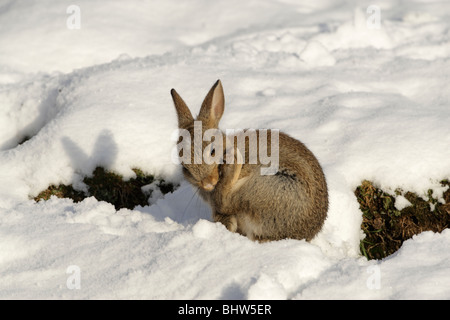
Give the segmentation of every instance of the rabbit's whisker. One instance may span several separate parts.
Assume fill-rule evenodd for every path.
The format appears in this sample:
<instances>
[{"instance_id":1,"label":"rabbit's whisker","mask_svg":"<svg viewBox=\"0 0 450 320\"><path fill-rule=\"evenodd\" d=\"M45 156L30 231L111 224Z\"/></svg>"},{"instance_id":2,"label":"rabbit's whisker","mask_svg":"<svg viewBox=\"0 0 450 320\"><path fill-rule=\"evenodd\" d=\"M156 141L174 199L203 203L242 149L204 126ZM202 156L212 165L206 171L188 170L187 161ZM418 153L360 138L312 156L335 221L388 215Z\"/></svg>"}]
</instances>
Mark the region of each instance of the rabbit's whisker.
<instances>
[{"instance_id":1,"label":"rabbit's whisker","mask_svg":"<svg viewBox=\"0 0 450 320\"><path fill-rule=\"evenodd\" d=\"M184 221L184 218L188 208L189 208L190 204L194 198L198 193L199 192L199 188L197 188L199 187L195 188L195 192L193 194L191 198L188 202L182 214L182 218Z\"/></svg>"}]
</instances>

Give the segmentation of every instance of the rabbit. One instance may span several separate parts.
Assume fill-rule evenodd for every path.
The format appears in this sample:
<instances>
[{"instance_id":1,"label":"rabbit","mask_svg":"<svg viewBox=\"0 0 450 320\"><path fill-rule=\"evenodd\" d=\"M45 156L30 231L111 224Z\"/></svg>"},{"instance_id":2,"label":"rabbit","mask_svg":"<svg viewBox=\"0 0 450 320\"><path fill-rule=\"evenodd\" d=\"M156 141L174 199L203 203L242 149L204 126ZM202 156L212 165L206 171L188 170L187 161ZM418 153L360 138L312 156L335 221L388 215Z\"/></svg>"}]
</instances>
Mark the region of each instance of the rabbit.
<instances>
[{"instance_id":1,"label":"rabbit","mask_svg":"<svg viewBox=\"0 0 450 320\"><path fill-rule=\"evenodd\" d=\"M249 163L249 139L245 139L245 151L241 152L233 143L230 148L228 143L236 137L223 135L222 145L229 149L203 152L211 143L203 140L201 151L205 155L217 156L215 152L220 152L221 161L211 162L203 161L197 164L192 161L181 161L183 174L186 180L199 189L199 195L211 206L213 221L222 223L229 231L238 233L252 240L261 242L287 239L312 240L321 229L327 216L328 206L328 194L325 176L319 162L313 154L304 144L284 133L279 132L279 163L277 173L270 175L261 175L261 168L265 166L258 159L256 163ZM194 121L201 121L202 134L209 129L217 129L224 110L225 101L222 83L218 79L206 96L195 120L187 105L173 88L171 92L177 115L179 129L187 130L191 136L191 141L194 141ZM186 159L194 160L195 149L191 144L191 153ZM232 161L225 157L226 151L233 155ZM256 130L257 137L261 134L261 130ZM268 141L269 146L271 141L269 134Z\"/></svg>"}]
</instances>

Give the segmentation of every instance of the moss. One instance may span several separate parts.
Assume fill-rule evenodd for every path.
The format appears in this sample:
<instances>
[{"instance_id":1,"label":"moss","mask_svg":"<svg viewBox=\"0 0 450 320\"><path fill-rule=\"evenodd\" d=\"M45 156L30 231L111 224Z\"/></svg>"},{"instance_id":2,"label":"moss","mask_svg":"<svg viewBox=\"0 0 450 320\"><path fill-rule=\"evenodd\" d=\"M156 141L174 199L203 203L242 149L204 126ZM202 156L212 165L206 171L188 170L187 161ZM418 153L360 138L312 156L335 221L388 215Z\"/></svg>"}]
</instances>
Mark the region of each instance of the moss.
<instances>
[{"instance_id":1,"label":"moss","mask_svg":"<svg viewBox=\"0 0 450 320\"><path fill-rule=\"evenodd\" d=\"M416 234L426 231L440 232L450 226L450 187L444 194L445 204L441 204L430 189L427 194L428 200L423 199L415 193L398 189L395 192L396 195L403 195L412 205L400 210L395 209L395 197L378 188L371 181L363 181L361 185L355 190L355 194L358 200L363 216L363 221L361 227L367 237L360 242L361 253L369 259L381 259L397 251L403 242ZM450 186L449 181L445 180L440 183L444 186Z\"/></svg>"},{"instance_id":2,"label":"moss","mask_svg":"<svg viewBox=\"0 0 450 320\"><path fill-rule=\"evenodd\" d=\"M49 200L51 196L55 196L59 198L70 198L74 200L76 202L82 201L86 196L83 192L74 190L72 186L60 185L56 186L52 185L45 190L41 192L38 196L33 199L37 201L44 200Z\"/></svg>"},{"instance_id":3,"label":"moss","mask_svg":"<svg viewBox=\"0 0 450 320\"><path fill-rule=\"evenodd\" d=\"M47 200L53 195L62 198L70 198L77 202L81 201L87 197L94 196L97 200L109 202L114 205L116 209L125 208L131 209L139 205L143 206L148 205L148 200L151 194L142 192L142 187L149 184L153 183L155 180L154 176L145 174L141 169L133 169L137 177L125 181L121 175L108 171L101 167L97 167L91 176L84 178L83 182L88 186L88 193L75 190L71 185L67 185L51 186L47 189L41 192L38 196L34 198L36 201ZM163 194L174 191L174 185L163 180L159 180L157 184Z\"/></svg>"}]
</instances>

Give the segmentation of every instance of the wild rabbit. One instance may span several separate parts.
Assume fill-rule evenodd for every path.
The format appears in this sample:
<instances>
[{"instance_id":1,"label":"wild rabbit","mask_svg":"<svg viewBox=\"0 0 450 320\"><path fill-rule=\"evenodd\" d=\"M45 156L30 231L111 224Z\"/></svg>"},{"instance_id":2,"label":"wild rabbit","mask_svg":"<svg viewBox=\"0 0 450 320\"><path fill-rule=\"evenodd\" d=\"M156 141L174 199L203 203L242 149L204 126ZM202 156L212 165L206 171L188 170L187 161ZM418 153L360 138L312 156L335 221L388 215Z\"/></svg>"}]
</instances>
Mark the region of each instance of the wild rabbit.
<instances>
[{"instance_id":1,"label":"wild rabbit","mask_svg":"<svg viewBox=\"0 0 450 320\"><path fill-rule=\"evenodd\" d=\"M278 240L287 238L311 240L321 229L327 215L328 205L328 197L326 181L322 169L314 155L299 141L279 131L277 148L270 147L274 130L268 131L267 144L271 155L277 156L278 168L271 174L261 174L261 169L268 167L258 155L256 162L251 162L251 138L245 139L245 151L233 143L239 136L222 136L223 141L215 141L216 146L207 139L198 140L199 128L202 138L208 130L216 129L223 114L225 101L222 84L219 79L209 91L202 104L198 117L194 119L188 107L176 91L172 88L171 93L177 113L179 129L189 133L190 141L201 141L201 148L192 145L181 161L185 178L193 185L199 189L199 194L211 207L214 221L223 223L230 231L242 234L253 240L262 241ZM261 147L262 130L254 130L258 139L257 149ZM212 158L222 161L208 161Z\"/></svg>"}]
</instances>

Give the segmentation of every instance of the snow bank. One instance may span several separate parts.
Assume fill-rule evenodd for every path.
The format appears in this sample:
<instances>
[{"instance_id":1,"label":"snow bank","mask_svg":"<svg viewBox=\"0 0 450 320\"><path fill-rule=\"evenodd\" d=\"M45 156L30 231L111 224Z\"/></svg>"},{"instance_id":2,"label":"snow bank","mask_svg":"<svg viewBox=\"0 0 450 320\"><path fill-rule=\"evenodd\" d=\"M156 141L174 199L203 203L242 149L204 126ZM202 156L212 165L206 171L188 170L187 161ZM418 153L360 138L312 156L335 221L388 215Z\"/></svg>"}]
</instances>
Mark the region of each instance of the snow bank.
<instances>
[{"instance_id":1,"label":"snow bank","mask_svg":"<svg viewBox=\"0 0 450 320\"><path fill-rule=\"evenodd\" d=\"M450 177L449 74L450 29L447 4L435 3L380 1L380 29L367 29L365 7L356 8L344 2L337 8L332 1L319 1L313 5L300 5L290 1L265 1L237 3L198 0L184 6L175 1L129 2L110 1L108 5L79 1L81 29L67 30L67 4L40 3L8 2L0 10L0 79L0 294L2 298L142 298L162 299L181 298L243 299L366 298L449 298L449 231L441 234L424 233L407 241L398 253L380 262L368 262L359 256L361 213L352 190L365 178L388 190L399 188L423 194L429 189L440 191L439 181ZM175 87L192 109L198 108L209 87L220 77L224 86L227 104L221 128L278 128L303 141L316 155L324 168L329 187L330 211L322 232L311 242L289 240L259 244L225 230L224 226L212 223L208 209L181 178L178 167L170 161L176 120L169 91ZM134 167L181 184L179 189L145 207L116 211L112 205L90 198L78 204L64 198L38 203L28 199L52 184L66 183L83 189L82 179L98 165L132 178ZM67 283L73 269L80 272L81 288L71 290Z\"/></svg>"},{"instance_id":2,"label":"snow bank","mask_svg":"<svg viewBox=\"0 0 450 320\"><path fill-rule=\"evenodd\" d=\"M427 232L408 240L396 254L380 262L368 261L363 258L333 258L325 255L319 247L302 241L289 240L260 244L252 242L242 236L228 232L223 226L203 219L188 223L137 210L121 209L117 213L112 205L89 198L78 204L54 198L45 203L23 203L12 209L3 211L0 217L2 240L0 263L2 277L0 298L16 298L167 299L309 299L313 298L340 299L373 299L444 298L450 295L448 271L450 231L446 230L440 235ZM72 275L69 266L79 267L80 288L70 290L66 283ZM174 201L173 197L159 201L153 211L157 212Z\"/></svg>"}]
</instances>

